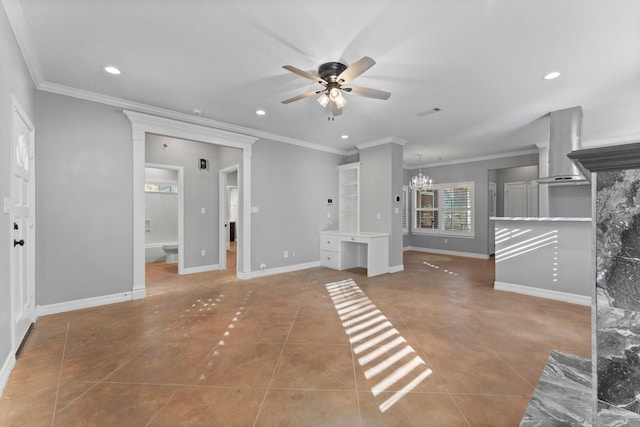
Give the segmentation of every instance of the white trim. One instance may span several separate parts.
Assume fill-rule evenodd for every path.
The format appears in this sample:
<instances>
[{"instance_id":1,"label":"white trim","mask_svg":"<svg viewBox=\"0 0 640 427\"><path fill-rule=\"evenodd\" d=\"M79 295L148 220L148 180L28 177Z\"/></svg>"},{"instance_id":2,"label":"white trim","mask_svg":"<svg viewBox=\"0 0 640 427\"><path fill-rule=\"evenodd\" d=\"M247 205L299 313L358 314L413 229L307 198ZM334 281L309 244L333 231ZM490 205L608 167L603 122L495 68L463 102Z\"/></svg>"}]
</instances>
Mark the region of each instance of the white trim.
<instances>
[{"instance_id":1,"label":"white trim","mask_svg":"<svg viewBox=\"0 0 640 427\"><path fill-rule=\"evenodd\" d=\"M489 255L485 254L473 253L456 251L436 249L432 248L424 248L411 246L403 250L409 250L421 252L439 254L456 256L482 259L489 259Z\"/></svg>"},{"instance_id":2,"label":"white trim","mask_svg":"<svg viewBox=\"0 0 640 427\"><path fill-rule=\"evenodd\" d=\"M108 295L58 303L45 305L37 305L36 310L38 316L42 316L61 313L71 311L122 302L134 300L132 292L121 293Z\"/></svg>"},{"instance_id":3,"label":"white trim","mask_svg":"<svg viewBox=\"0 0 640 427\"><path fill-rule=\"evenodd\" d=\"M357 145L356 146L358 150L360 150L390 143L394 143L403 146L408 142L396 137L390 136L392 137L388 137L373 141Z\"/></svg>"},{"instance_id":4,"label":"white trim","mask_svg":"<svg viewBox=\"0 0 640 427\"><path fill-rule=\"evenodd\" d=\"M2 0L3 5L8 19L15 36L16 40L33 82L36 87L39 87L44 81L42 70L32 41L26 23L22 9L18 0Z\"/></svg>"},{"instance_id":5,"label":"white trim","mask_svg":"<svg viewBox=\"0 0 640 427\"><path fill-rule=\"evenodd\" d=\"M449 237L475 239L475 233L476 200L475 191L475 181L468 181L466 182L455 182L449 183L433 184L433 189L438 192L437 203L438 207L429 210L437 211L442 220L439 219L439 224L437 229L417 228L417 223L418 219L416 213L419 210L425 210L428 208L417 208L417 190L409 190L411 194L412 205L410 214L411 222L410 226L412 234L419 235L425 235L441 237ZM461 187L470 188L471 205L470 226L470 230L466 231L444 230L444 220L446 209L444 206L444 192L449 188L454 188Z\"/></svg>"},{"instance_id":6,"label":"white trim","mask_svg":"<svg viewBox=\"0 0 640 427\"><path fill-rule=\"evenodd\" d=\"M457 164L470 163L474 162L498 159L502 158L515 157L525 155L534 154L538 154L538 149L526 149L528 150L515 151L496 154L463 159L449 161L428 163L420 165L403 165L403 169L410 169L410 170L429 167L443 166Z\"/></svg>"},{"instance_id":7,"label":"white trim","mask_svg":"<svg viewBox=\"0 0 640 427\"><path fill-rule=\"evenodd\" d=\"M0 396L2 396L5 387L8 382L11 372L15 365L16 360L14 352L10 352L1 369L0 370Z\"/></svg>"},{"instance_id":8,"label":"white trim","mask_svg":"<svg viewBox=\"0 0 640 427\"><path fill-rule=\"evenodd\" d=\"M495 281L494 286L495 290L512 292L532 296L555 300L587 306L591 306L592 297L581 295L557 291L531 287L507 283Z\"/></svg>"},{"instance_id":9,"label":"white trim","mask_svg":"<svg viewBox=\"0 0 640 427\"><path fill-rule=\"evenodd\" d=\"M401 265L391 266L389 268L389 273L394 273L404 271L404 266L403 264L399 264Z\"/></svg>"},{"instance_id":10,"label":"white trim","mask_svg":"<svg viewBox=\"0 0 640 427\"><path fill-rule=\"evenodd\" d=\"M141 299L145 298L146 296L146 289L133 289L132 292L132 300Z\"/></svg>"},{"instance_id":11,"label":"white trim","mask_svg":"<svg viewBox=\"0 0 640 427\"><path fill-rule=\"evenodd\" d=\"M181 274L191 274L207 272L220 270L219 265L220 264L214 264L212 265L208 265L192 267L184 268Z\"/></svg>"},{"instance_id":12,"label":"white trim","mask_svg":"<svg viewBox=\"0 0 640 427\"><path fill-rule=\"evenodd\" d=\"M133 175L133 274L132 293L137 298L143 298L146 294L145 285L145 233L144 229L145 211L144 187L145 171L145 150L146 132L162 135L243 149L243 166L242 173L239 177L239 182L247 184L242 186L244 195L241 207L243 211L243 219L242 226L239 231L238 250L242 250L244 255L242 262L245 271L250 270L250 257L251 241L249 208L250 204L250 194L251 146L258 139L204 126L163 117L159 117L133 111L123 110L124 115L131 121L132 129ZM186 274L180 266L184 266L184 251L179 249L179 274ZM180 248L184 248L184 241L179 241ZM184 195L184 191L179 190L179 197Z\"/></svg>"},{"instance_id":13,"label":"white trim","mask_svg":"<svg viewBox=\"0 0 640 427\"><path fill-rule=\"evenodd\" d=\"M273 268L262 270L247 272L238 273L238 278L244 280L267 276L278 274L293 272L306 269L318 267L320 266L320 261L315 261L306 263L280 267Z\"/></svg>"},{"instance_id":14,"label":"white trim","mask_svg":"<svg viewBox=\"0 0 640 427\"><path fill-rule=\"evenodd\" d=\"M193 124L203 125L207 127L216 128L222 131L247 135L252 137L272 140L328 153L343 155L348 155L351 151L344 150L276 134L255 129L231 124L203 117L199 117L154 106L84 90L49 82L42 82L37 88L43 91L67 96L99 103L125 109L138 111L144 113L159 116Z\"/></svg>"}]
</instances>

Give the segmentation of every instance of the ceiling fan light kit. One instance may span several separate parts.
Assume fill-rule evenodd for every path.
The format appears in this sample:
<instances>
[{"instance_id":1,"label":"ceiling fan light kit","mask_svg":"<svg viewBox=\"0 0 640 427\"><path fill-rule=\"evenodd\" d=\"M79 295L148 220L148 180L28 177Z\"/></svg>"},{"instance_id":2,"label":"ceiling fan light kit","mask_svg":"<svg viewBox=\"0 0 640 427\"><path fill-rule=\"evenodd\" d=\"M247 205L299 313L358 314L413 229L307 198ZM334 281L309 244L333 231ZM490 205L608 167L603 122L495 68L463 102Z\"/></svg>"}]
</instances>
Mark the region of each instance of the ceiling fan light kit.
<instances>
[{"instance_id":1,"label":"ceiling fan light kit","mask_svg":"<svg viewBox=\"0 0 640 427\"><path fill-rule=\"evenodd\" d=\"M348 67L340 62L328 62L319 66L318 71L318 76L290 65L283 66L284 69L299 75L322 85L325 88L315 91L307 92L281 101L286 104L319 94L321 95L317 100L325 109L331 100L332 103L332 116L341 115L343 107L348 103L342 92L352 93L361 96L372 98L385 100L389 98L391 94L380 90L354 86L350 87L342 87L363 73L375 64L374 60L366 56Z\"/></svg>"}]
</instances>

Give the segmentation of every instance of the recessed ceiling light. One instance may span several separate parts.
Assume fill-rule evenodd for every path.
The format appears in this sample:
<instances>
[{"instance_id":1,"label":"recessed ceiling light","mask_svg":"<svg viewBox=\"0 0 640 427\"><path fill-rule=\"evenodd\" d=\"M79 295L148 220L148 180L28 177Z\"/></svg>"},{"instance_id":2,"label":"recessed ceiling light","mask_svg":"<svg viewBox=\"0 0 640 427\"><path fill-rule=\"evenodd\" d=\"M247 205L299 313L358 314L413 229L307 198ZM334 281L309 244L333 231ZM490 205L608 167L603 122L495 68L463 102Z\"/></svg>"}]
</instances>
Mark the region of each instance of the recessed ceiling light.
<instances>
[{"instance_id":1,"label":"recessed ceiling light","mask_svg":"<svg viewBox=\"0 0 640 427\"><path fill-rule=\"evenodd\" d=\"M549 80L554 79L560 76L560 72L554 71L555 72L551 72L545 75L544 78L545 80Z\"/></svg>"},{"instance_id":2,"label":"recessed ceiling light","mask_svg":"<svg viewBox=\"0 0 640 427\"><path fill-rule=\"evenodd\" d=\"M117 75L121 74L121 71L117 68L114 66L105 66L103 70L110 74Z\"/></svg>"},{"instance_id":3,"label":"recessed ceiling light","mask_svg":"<svg viewBox=\"0 0 640 427\"><path fill-rule=\"evenodd\" d=\"M341 134L341 139L345 139L345 140L349 138L349 136L345 134L343 134L342 136Z\"/></svg>"},{"instance_id":4,"label":"recessed ceiling light","mask_svg":"<svg viewBox=\"0 0 640 427\"><path fill-rule=\"evenodd\" d=\"M256 110L256 115L262 116L266 115L266 111L261 109L257 109L259 110Z\"/></svg>"}]
</instances>

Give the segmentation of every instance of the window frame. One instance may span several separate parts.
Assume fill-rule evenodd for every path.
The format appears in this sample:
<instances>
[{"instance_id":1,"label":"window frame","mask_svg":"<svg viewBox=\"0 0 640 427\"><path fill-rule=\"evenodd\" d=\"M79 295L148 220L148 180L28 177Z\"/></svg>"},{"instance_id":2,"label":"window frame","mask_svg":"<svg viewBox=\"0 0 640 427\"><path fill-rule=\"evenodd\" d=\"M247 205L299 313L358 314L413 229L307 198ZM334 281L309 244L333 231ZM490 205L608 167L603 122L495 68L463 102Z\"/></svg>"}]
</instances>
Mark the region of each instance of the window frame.
<instances>
[{"instance_id":1,"label":"window frame","mask_svg":"<svg viewBox=\"0 0 640 427\"><path fill-rule=\"evenodd\" d=\"M467 182L460 182L433 184L433 190L437 190L437 200L435 208L418 208L418 191L414 189L412 196L413 205L411 211L411 226L412 234L425 235L431 235L448 237L475 238L475 182L471 181ZM444 206L444 190L451 188L459 188L462 187L469 188L470 198L470 220L469 224L470 230L465 230L457 231L444 229L446 213L447 210ZM438 229L418 228L418 211L433 211L437 212L438 220Z\"/></svg>"}]
</instances>

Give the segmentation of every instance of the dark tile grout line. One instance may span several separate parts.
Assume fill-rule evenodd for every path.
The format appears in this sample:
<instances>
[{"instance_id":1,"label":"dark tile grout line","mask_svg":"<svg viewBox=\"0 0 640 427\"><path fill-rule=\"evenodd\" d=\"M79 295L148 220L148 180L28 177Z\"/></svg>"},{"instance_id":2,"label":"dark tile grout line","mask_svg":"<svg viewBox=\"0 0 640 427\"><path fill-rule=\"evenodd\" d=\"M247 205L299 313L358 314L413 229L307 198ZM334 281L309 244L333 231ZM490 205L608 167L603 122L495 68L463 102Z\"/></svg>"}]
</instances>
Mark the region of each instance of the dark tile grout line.
<instances>
[{"instance_id":1,"label":"dark tile grout line","mask_svg":"<svg viewBox=\"0 0 640 427\"><path fill-rule=\"evenodd\" d=\"M183 386L187 386L186 382L196 370L206 359L211 353L216 351L216 350L220 345L220 339L203 357L201 361L197 365L196 363L194 367L189 373L185 375L181 385ZM149 427L166 406L170 403L178 392L178 388L174 385L172 386L176 389L174 391L164 404L153 415L145 426L145 427ZM248 291L240 306L236 311L236 313L240 311L241 308L245 307L246 302L251 291ZM220 298L224 298L224 294L220 294L216 300L218 302ZM240 317L244 317L245 312L244 309ZM223 335L227 332L228 328Z\"/></svg>"},{"instance_id":2,"label":"dark tile grout line","mask_svg":"<svg viewBox=\"0 0 640 427\"><path fill-rule=\"evenodd\" d=\"M56 391L52 413L51 427L53 427L55 422L55 418L57 410L57 406L60 388L60 384L61 382L65 356L68 337L69 333L70 323L71 322L67 321L67 326L65 334L65 338L61 358L57 384Z\"/></svg>"},{"instance_id":3,"label":"dark tile grout line","mask_svg":"<svg viewBox=\"0 0 640 427\"><path fill-rule=\"evenodd\" d=\"M273 381L280 367L282 361L282 357L297 317L304 300L304 295L308 291L305 291L299 302L289 328L288 332L281 349L279 354L278 359L275 365L269 381L267 384L263 397L258 407L254 421L253 426L254 427L256 426L259 419L267 397Z\"/></svg>"}]
</instances>

